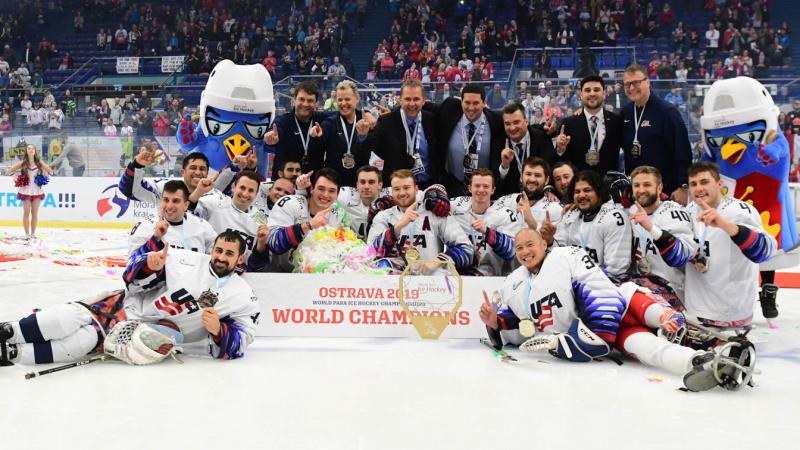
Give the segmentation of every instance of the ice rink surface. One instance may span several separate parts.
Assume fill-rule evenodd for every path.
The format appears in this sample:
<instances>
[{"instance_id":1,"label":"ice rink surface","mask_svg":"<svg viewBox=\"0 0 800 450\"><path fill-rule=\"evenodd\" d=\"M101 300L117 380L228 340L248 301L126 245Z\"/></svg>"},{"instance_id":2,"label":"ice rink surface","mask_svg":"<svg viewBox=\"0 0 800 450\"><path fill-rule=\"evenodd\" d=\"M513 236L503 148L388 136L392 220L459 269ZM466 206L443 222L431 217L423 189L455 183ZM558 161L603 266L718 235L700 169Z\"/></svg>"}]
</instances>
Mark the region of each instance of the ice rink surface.
<instances>
[{"instance_id":1,"label":"ice rink surface","mask_svg":"<svg viewBox=\"0 0 800 450\"><path fill-rule=\"evenodd\" d=\"M621 367L610 361L578 364L559 361L547 355L514 354L519 362L503 362L476 340L434 341L379 339L258 338L244 359L225 362L201 358L186 358L183 365L171 360L153 366L133 367L120 362L103 362L25 381L24 374L34 368L19 365L0 369L0 449L493 449L797 449L800 402L800 290L782 289L779 293L780 316L770 329L757 308L755 326L750 335L758 351L756 387L733 392L716 389L702 393L680 392L681 378L628 360ZM40 230L40 243L28 246L13 238L22 234L19 228L0 228L0 252L32 255L23 261L0 262L0 321L16 320L38 308L88 297L107 289L122 288L121 268L106 267L87 257L125 254L125 230Z\"/></svg>"}]
</instances>

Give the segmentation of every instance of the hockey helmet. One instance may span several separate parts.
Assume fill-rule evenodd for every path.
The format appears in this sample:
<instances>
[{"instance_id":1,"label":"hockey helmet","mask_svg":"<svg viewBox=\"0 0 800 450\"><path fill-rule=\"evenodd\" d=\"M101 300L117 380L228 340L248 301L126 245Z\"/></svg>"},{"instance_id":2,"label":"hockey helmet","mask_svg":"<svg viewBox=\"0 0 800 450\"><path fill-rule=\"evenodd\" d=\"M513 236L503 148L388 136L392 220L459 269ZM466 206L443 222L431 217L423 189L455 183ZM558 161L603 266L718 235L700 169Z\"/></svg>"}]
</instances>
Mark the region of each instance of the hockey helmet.
<instances>
[{"instance_id":1,"label":"hockey helmet","mask_svg":"<svg viewBox=\"0 0 800 450\"><path fill-rule=\"evenodd\" d=\"M266 68L262 64L246 65L237 65L229 60L223 60L216 65L210 74L205 88L201 95L200 106L200 126L205 136L209 135L206 123L206 110L208 106L229 112L251 114L265 114L270 113L274 115L275 105L272 80Z\"/></svg>"}]
</instances>

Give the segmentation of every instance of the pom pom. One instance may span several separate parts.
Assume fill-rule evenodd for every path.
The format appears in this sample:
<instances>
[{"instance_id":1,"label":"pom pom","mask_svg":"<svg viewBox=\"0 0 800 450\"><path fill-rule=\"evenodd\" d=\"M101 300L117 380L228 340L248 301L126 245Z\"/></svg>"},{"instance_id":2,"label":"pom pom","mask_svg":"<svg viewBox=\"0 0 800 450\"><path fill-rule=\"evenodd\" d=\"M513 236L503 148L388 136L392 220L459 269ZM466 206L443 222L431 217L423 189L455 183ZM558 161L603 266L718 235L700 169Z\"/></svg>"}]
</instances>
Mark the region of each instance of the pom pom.
<instances>
[{"instance_id":1,"label":"pom pom","mask_svg":"<svg viewBox=\"0 0 800 450\"><path fill-rule=\"evenodd\" d=\"M49 176L44 174L39 174L35 176L34 181L34 182L37 186L42 187L48 184L50 180Z\"/></svg>"},{"instance_id":2,"label":"pom pom","mask_svg":"<svg viewBox=\"0 0 800 450\"><path fill-rule=\"evenodd\" d=\"M25 170L16 177L15 182L15 187L21 187L28 186L30 182L30 180L28 175Z\"/></svg>"}]
</instances>

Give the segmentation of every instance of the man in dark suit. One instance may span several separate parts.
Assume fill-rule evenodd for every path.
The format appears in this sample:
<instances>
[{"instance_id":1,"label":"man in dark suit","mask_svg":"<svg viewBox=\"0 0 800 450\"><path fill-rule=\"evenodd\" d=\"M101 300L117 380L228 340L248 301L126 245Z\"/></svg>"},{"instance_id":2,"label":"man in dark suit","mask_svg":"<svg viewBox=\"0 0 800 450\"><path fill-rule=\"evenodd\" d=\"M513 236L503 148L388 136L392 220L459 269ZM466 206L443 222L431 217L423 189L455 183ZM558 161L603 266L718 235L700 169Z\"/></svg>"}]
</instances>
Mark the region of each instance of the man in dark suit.
<instances>
[{"instance_id":1,"label":"man in dark suit","mask_svg":"<svg viewBox=\"0 0 800 450\"><path fill-rule=\"evenodd\" d=\"M426 102L425 109L436 112L439 162L444 169L439 181L446 187L449 197L469 195L467 187L472 173L480 167L491 169L499 179L500 156L505 144L505 135L501 116L485 107L485 91L482 85L469 83L461 90L461 98L448 98L438 105Z\"/></svg>"},{"instance_id":2,"label":"man in dark suit","mask_svg":"<svg viewBox=\"0 0 800 450\"><path fill-rule=\"evenodd\" d=\"M530 125L526 119L524 107L518 103L511 103L503 108L502 115L505 133L507 137L506 145L501 154L501 164L499 168L500 179L498 186L499 196L518 192L523 162L530 157L539 157L551 164L556 160L556 154L551 140L540 126Z\"/></svg>"},{"instance_id":3,"label":"man in dark suit","mask_svg":"<svg viewBox=\"0 0 800 450\"><path fill-rule=\"evenodd\" d=\"M558 161L567 161L573 164L578 171L591 170L603 175L607 172L613 170L618 170L620 152L622 140L622 129L623 123L620 116L603 108L606 95L604 79L597 75L591 75L582 79L580 92L583 109L581 114L563 119L559 134L556 139L556 152Z\"/></svg>"},{"instance_id":4,"label":"man in dark suit","mask_svg":"<svg viewBox=\"0 0 800 450\"><path fill-rule=\"evenodd\" d=\"M376 125L367 135L358 137L363 141L362 148L370 150L383 160L382 179L385 186L390 185L390 177L395 170L404 169L411 170L419 187L425 189L438 180L442 172L440 159L437 153L437 133L434 113L422 110L425 100L424 86L419 80L407 80L401 85L400 98L400 109L380 116Z\"/></svg>"}]
</instances>

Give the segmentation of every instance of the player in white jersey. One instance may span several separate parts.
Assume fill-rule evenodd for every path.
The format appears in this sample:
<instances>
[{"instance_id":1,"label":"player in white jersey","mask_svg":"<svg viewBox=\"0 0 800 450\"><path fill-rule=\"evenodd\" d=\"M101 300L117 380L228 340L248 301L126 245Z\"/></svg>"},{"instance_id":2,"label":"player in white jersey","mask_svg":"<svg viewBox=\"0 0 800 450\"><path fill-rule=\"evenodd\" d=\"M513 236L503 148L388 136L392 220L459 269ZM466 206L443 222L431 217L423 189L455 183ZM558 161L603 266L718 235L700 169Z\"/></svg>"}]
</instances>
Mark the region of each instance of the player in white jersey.
<instances>
[{"instance_id":1,"label":"player in white jersey","mask_svg":"<svg viewBox=\"0 0 800 450\"><path fill-rule=\"evenodd\" d=\"M608 190L600 176L595 172L586 170L579 173L573 178L571 189L575 208L566 213L557 227L546 220L539 230L549 245L582 247L592 258L613 279L619 279L626 275L631 264L632 254L632 232L627 213L615 205L611 200Z\"/></svg>"},{"instance_id":2,"label":"player in white jersey","mask_svg":"<svg viewBox=\"0 0 800 450\"><path fill-rule=\"evenodd\" d=\"M470 180L469 190L472 196L458 197L452 200L450 212L451 219L456 221L467 235L474 248L472 264L468 268L461 271L462 274L469 275L499 276L511 271L511 262L514 258L513 245L513 235L516 231L518 219L516 211L505 208L492 208L491 197L496 190L494 174L490 169L480 168L475 170Z\"/></svg>"},{"instance_id":3,"label":"player in white jersey","mask_svg":"<svg viewBox=\"0 0 800 450\"><path fill-rule=\"evenodd\" d=\"M695 350L681 346L653 333L658 328L665 336L678 337L678 331L684 329L684 317L680 312L656 302L632 283L626 283L617 288L583 249L575 247L549 249L546 243L536 231L525 228L515 236L516 256L521 266L506 278L502 290L502 301L507 307L490 304L487 299L480 309L480 317L486 325L493 345L498 349L502 348L500 330L517 330L524 341L519 347L526 352L548 351L556 357L576 362L587 362L610 353L612 346L636 358L642 362L678 374L685 374L684 381L687 388L694 391L708 390L718 384L714 376L718 371L738 368L727 365L733 361L718 353ZM752 345L740 344L742 348L751 349Z\"/></svg>"},{"instance_id":4,"label":"player in white jersey","mask_svg":"<svg viewBox=\"0 0 800 450\"><path fill-rule=\"evenodd\" d=\"M270 236L268 244L271 252L278 255L283 255L295 249L310 231L328 225L336 227L343 225L342 210L334 208L334 203L338 195L339 187L339 175L334 169L324 168L317 171L314 176L309 197L302 195L292 195L281 198L273 208L270 218ZM281 270L291 270L290 266L284 264ZM291 259L286 258L286 263Z\"/></svg>"},{"instance_id":5,"label":"player in white jersey","mask_svg":"<svg viewBox=\"0 0 800 450\"><path fill-rule=\"evenodd\" d=\"M209 253L217 234L207 221L192 214L187 214L189 206L189 191L184 182L180 180L170 180L164 186L160 201L160 212L158 220L146 219L141 221L132 228L129 239L128 252L129 256L146 242L151 239L168 241L171 247L205 253Z\"/></svg>"},{"instance_id":6,"label":"player in white jersey","mask_svg":"<svg viewBox=\"0 0 800 450\"><path fill-rule=\"evenodd\" d=\"M148 202L153 205L153 217L157 214L157 210L164 186L171 179L156 179L153 184L144 179L144 171L145 167L154 163L155 156L153 151L143 148L128 166L118 182L118 190L127 198L144 202ZM189 189L190 193L194 191L199 181L206 178L209 172L209 160L203 153L193 152L185 155L181 172L184 182Z\"/></svg>"},{"instance_id":7,"label":"player in white jersey","mask_svg":"<svg viewBox=\"0 0 800 450\"><path fill-rule=\"evenodd\" d=\"M548 185L550 169L548 164L544 159L534 156L526 159L523 163L521 179L522 190L521 194L509 194L502 197L493 204L492 208L505 208L517 212L517 228L515 232L526 226L539 230L549 214L550 221L553 225L557 225L561 218L563 208L558 202L552 201L545 195L544 189Z\"/></svg>"},{"instance_id":8,"label":"player in white jersey","mask_svg":"<svg viewBox=\"0 0 800 450\"><path fill-rule=\"evenodd\" d=\"M551 178L556 195L560 198L563 203L572 203L572 199L569 196L569 190L571 185L571 181L576 172L575 167L569 162L560 161L553 164Z\"/></svg>"},{"instance_id":9,"label":"player in white jersey","mask_svg":"<svg viewBox=\"0 0 800 450\"><path fill-rule=\"evenodd\" d=\"M196 190L190 196L190 206L198 216L206 219L218 234L229 229L238 232L246 242L245 260L246 265L238 268L239 272L248 271L262 271L269 262L269 249L267 243L269 235L269 229L265 219L253 205L260 182L260 177L254 172L247 169L238 173L234 179L232 187L232 196L228 196L216 190L211 193L210 179L201 180Z\"/></svg>"},{"instance_id":10,"label":"player in white jersey","mask_svg":"<svg viewBox=\"0 0 800 450\"><path fill-rule=\"evenodd\" d=\"M632 193L636 203L629 208L630 218L633 228L633 241L635 267L641 275L654 275L666 281L680 299L684 298L685 275L682 268L697 251L690 214L676 202L661 199L663 187L660 173L657 168L650 166L639 166L631 173Z\"/></svg>"},{"instance_id":11,"label":"player in white jersey","mask_svg":"<svg viewBox=\"0 0 800 450\"><path fill-rule=\"evenodd\" d=\"M446 201L447 195L439 185L433 185L427 189L423 199L424 208L418 208L417 196L418 189L414 175L410 170L401 169L394 172L391 177L392 189L397 205L378 213L375 217L369 231L367 242L372 245L382 257L389 258L395 263L395 267L403 267L409 248L413 247L419 260L451 260L458 270L462 270L470 265L474 251L466 235L456 221L449 217L450 203ZM445 207L442 202L447 202Z\"/></svg>"},{"instance_id":12,"label":"player in white jersey","mask_svg":"<svg viewBox=\"0 0 800 450\"><path fill-rule=\"evenodd\" d=\"M136 320L150 324L167 323L182 334L184 352L204 354L220 359L233 359L243 357L246 347L253 342L260 313L258 301L250 286L233 271L243 258L244 241L237 233L224 232L215 239L211 255L183 250L171 249L162 241L150 241L132 255L123 277L127 287L125 291L87 303L75 302L48 308L17 321L0 324L0 342L6 362L18 362L24 364L66 362L79 359L94 351L100 351L104 336L119 321ZM217 297L215 306L201 308L197 301L204 292Z\"/></svg>"},{"instance_id":13,"label":"player in white jersey","mask_svg":"<svg viewBox=\"0 0 800 450\"><path fill-rule=\"evenodd\" d=\"M687 315L707 325L726 327L743 327L751 323L755 301L758 296L758 264L767 260L775 253L777 246L775 239L763 229L761 218L754 207L745 202L723 196L723 185L717 165L707 162L693 164L689 173L689 186L694 201L687 208L694 221L694 233L698 241L698 253L686 268L686 295L685 303Z\"/></svg>"},{"instance_id":14,"label":"player in white jersey","mask_svg":"<svg viewBox=\"0 0 800 450\"><path fill-rule=\"evenodd\" d=\"M356 187L341 187L338 194L337 207L342 208L346 214L346 221L350 227L358 236L362 240L366 239L369 207L376 198L381 194L383 185L380 170L373 166L366 165L359 168L357 174Z\"/></svg>"}]
</instances>

